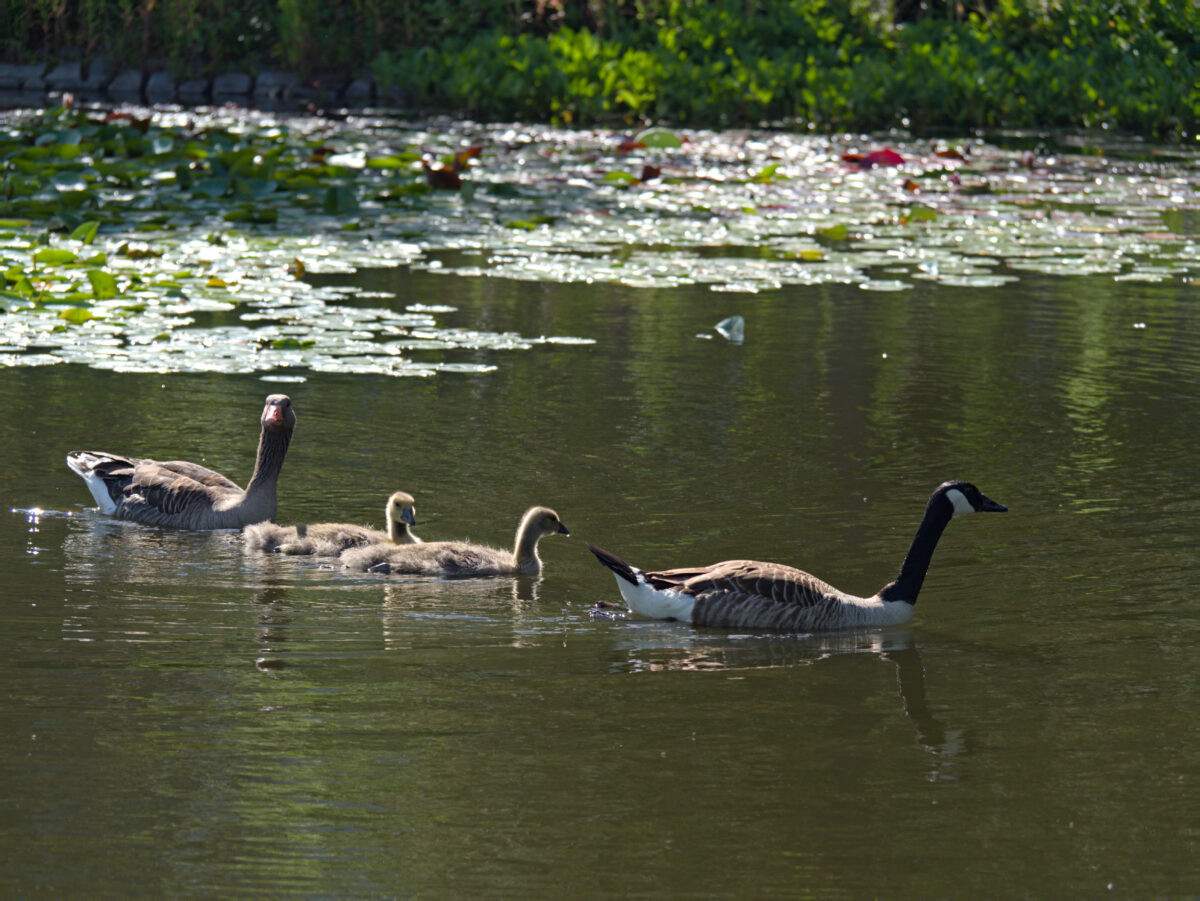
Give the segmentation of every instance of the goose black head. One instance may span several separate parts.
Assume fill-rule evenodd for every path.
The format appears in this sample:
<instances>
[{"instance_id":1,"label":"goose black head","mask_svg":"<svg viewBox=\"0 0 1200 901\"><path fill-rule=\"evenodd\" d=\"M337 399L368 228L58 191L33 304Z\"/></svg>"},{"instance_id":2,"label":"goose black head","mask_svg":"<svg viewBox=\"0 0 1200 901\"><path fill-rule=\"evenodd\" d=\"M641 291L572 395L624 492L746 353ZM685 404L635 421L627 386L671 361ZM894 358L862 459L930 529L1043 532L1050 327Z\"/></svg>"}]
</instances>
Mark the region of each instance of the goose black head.
<instances>
[{"instance_id":1,"label":"goose black head","mask_svg":"<svg viewBox=\"0 0 1200 901\"><path fill-rule=\"evenodd\" d=\"M391 495L388 502L387 513L389 520L395 521L399 520L411 525L415 525L415 499L410 495L400 490Z\"/></svg>"},{"instance_id":2,"label":"goose black head","mask_svg":"<svg viewBox=\"0 0 1200 901\"><path fill-rule=\"evenodd\" d=\"M1007 507L994 501L983 495L975 485L964 481L952 480L944 483L935 491L933 497L943 496L950 504L953 511L952 516L978 512L1007 512Z\"/></svg>"},{"instance_id":3,"label":"goose black head","mask_svg":"<svg viewBox=\"0 0 1200 901\"><path fill-rule=\"evenodd\" d=\"M281 394L267 396L261 419L261 423L264 429L292 431L296 423L296 417L289 397Z\"/></svg>"}]
</instances>

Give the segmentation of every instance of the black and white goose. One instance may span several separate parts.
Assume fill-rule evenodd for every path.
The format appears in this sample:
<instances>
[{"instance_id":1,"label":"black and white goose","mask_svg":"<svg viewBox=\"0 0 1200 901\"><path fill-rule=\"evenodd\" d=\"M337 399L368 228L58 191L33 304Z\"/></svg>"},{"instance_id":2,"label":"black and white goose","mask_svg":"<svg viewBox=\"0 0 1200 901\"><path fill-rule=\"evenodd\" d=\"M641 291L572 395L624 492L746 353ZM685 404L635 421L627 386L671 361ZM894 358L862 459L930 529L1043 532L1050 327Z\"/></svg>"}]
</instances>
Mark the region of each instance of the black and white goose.
<instances>
[{"instance_id":1,"label":"black and white goose","mask_svg":"<svg viewBox=\"0 0 1200 901\"><path fill-rule=\"evenodd\" d=\"M276 486L297 419L287 395L268 395L260 420L261 430L255 468L245 490L226 477L200 465L185 461L158 461L94 451L73 451L66 456L67 466L82 477L101 510L122 520L194 530L239 529L256 522L274 519L277 511Z\"/></svg>"},{"instance_id":2,"label":"black and white goose","mask_svg":"<svg viewBox=\"0 0 1200 901\"><path fill-rule=\"evenodd\" d=\"M681 621L705 626L810 631L898 625L909 621L939 538L952 517L975 512L1005 512L1007 508L983 495L974 485L961 481L946 481L933 492L898 577L869 598L844 593L808 573L783 564L733 559L707 566L655 572L644 571L589 543L589 547L601 562L614 572L622 596L632 612L654 619Z\"/></svg>"}]
</instances>

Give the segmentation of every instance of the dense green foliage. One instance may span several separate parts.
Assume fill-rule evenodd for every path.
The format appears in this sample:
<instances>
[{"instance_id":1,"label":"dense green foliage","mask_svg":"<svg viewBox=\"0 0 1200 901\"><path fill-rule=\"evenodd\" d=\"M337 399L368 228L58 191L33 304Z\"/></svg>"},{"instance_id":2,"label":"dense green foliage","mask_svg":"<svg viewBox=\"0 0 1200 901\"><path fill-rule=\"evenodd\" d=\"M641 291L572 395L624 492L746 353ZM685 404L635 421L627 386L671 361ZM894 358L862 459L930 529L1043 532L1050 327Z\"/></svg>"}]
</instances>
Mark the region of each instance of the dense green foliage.
<instances>
[{"instance_id":1,"label":"dense green foliage","mask_svg":"<svg viewBox=\"0 0 1200 901\"><path fill-rule=\"evenodd\" d=\"M361 72L365 61L386 95L413 106L489 117L572 122L653 120L712 125L795 119L822 129L878 129L907 121L914 126L1109 127L1160 138L1195 133L1200 113L1200 6L1191 0L1084 0L1068 3L1002 0L970 14L933 15L897 25L887 4L817 0L720 0L713 2L611 0L581 4L503 0L326 3L318 0L84 0L76 5L42 0L0 0L0 19L12 24L2 49L6 58L104 52L128 63L161 57L179 69L218 71L227 67L287 68L307 74Z\"/></svg>"}]
</instances>

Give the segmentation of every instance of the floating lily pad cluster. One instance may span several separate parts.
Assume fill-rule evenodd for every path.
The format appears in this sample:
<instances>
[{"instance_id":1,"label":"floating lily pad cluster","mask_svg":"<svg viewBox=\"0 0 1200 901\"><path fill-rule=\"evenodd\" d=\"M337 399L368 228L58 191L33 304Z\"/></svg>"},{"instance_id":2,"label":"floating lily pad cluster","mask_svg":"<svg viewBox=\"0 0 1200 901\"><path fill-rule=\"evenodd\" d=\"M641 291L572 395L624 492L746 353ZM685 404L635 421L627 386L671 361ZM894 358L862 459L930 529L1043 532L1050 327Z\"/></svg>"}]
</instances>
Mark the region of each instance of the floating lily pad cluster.
<instances>
[{"instance_id":1,"label":"floating lily pad cluster","mask_svg":"<svg viewBox=\"0 0 1200 901\"><path fill-rule=\"evenodd\" d=\"M366 372L406 375L495 368L493 351L525 349L541 341L587 341L483 332L445 322L456 313L431 297L405 299L311 286L306 274L402 264L443 272L544 281L596 281L638 286L706 285L716 291L755 292L787 285L852 284L870 290L905 290L925 280L979 289L1004 284L1031 272L1193 283L1200 274L1197 153L1127 146L1008 150L977 140L955 145L818 137L786 132L675 132L657 129L634 135L535 127L274 116L243 111L53 111L0 116L0 366L69 362L129 371ZM472 263L449 264L437 251L474 250Z\"/></svg>"}]
</instances>

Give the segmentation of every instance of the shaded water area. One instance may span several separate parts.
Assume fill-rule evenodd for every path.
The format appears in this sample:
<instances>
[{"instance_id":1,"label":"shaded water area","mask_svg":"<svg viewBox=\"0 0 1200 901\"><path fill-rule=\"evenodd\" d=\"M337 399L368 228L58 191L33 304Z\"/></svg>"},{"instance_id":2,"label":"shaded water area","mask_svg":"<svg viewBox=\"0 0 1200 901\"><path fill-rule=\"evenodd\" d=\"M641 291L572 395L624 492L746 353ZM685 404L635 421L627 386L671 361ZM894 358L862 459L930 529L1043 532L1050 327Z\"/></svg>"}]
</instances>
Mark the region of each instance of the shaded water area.
<instances>
[{"instance_id":1,"label":"shaded water area","mask_svg":"<svg viewBox=\"0 0 1200 901\"><path fill-rule=\"evenodd\" d=\"M446 326L594 338L595 344L538 344L520 353L470 351L496 371L415 379L322 373L288 384L251 374L121 374L71 365L0 369L0 560L4 639L0 809L5 894L625 896L742 897L790 896L1181 895L1200 893L1196 578L1200 315L1192 285L1039 275L983 291L935 283L893 294L834 284L729 296L698 287L544 284L399 268L317 278L393 297L392 305L447 303ZM98 514L62 454L79 446L189 458L246 479L263 395L281 389L292 395L299 421L281 484L279 521L380 521L386 494L403 487L417 497L418 535L506 543L527 504L554 505L573 534L543 541L544 576L462 582L343 574L303 560L244 555L232 533L181 533L115 522ZM611 576L586 551L586 539L652 568L743 556L792 562L848 590L869 594L895 574L931 488L949 477L970 478L1011 512L956 521L947 528L910 627L829 635L734 634L589 610L619 599ZM743 345L712 337L712 324L735 312L747 320Z\"/></svg>"}]
</instances>

